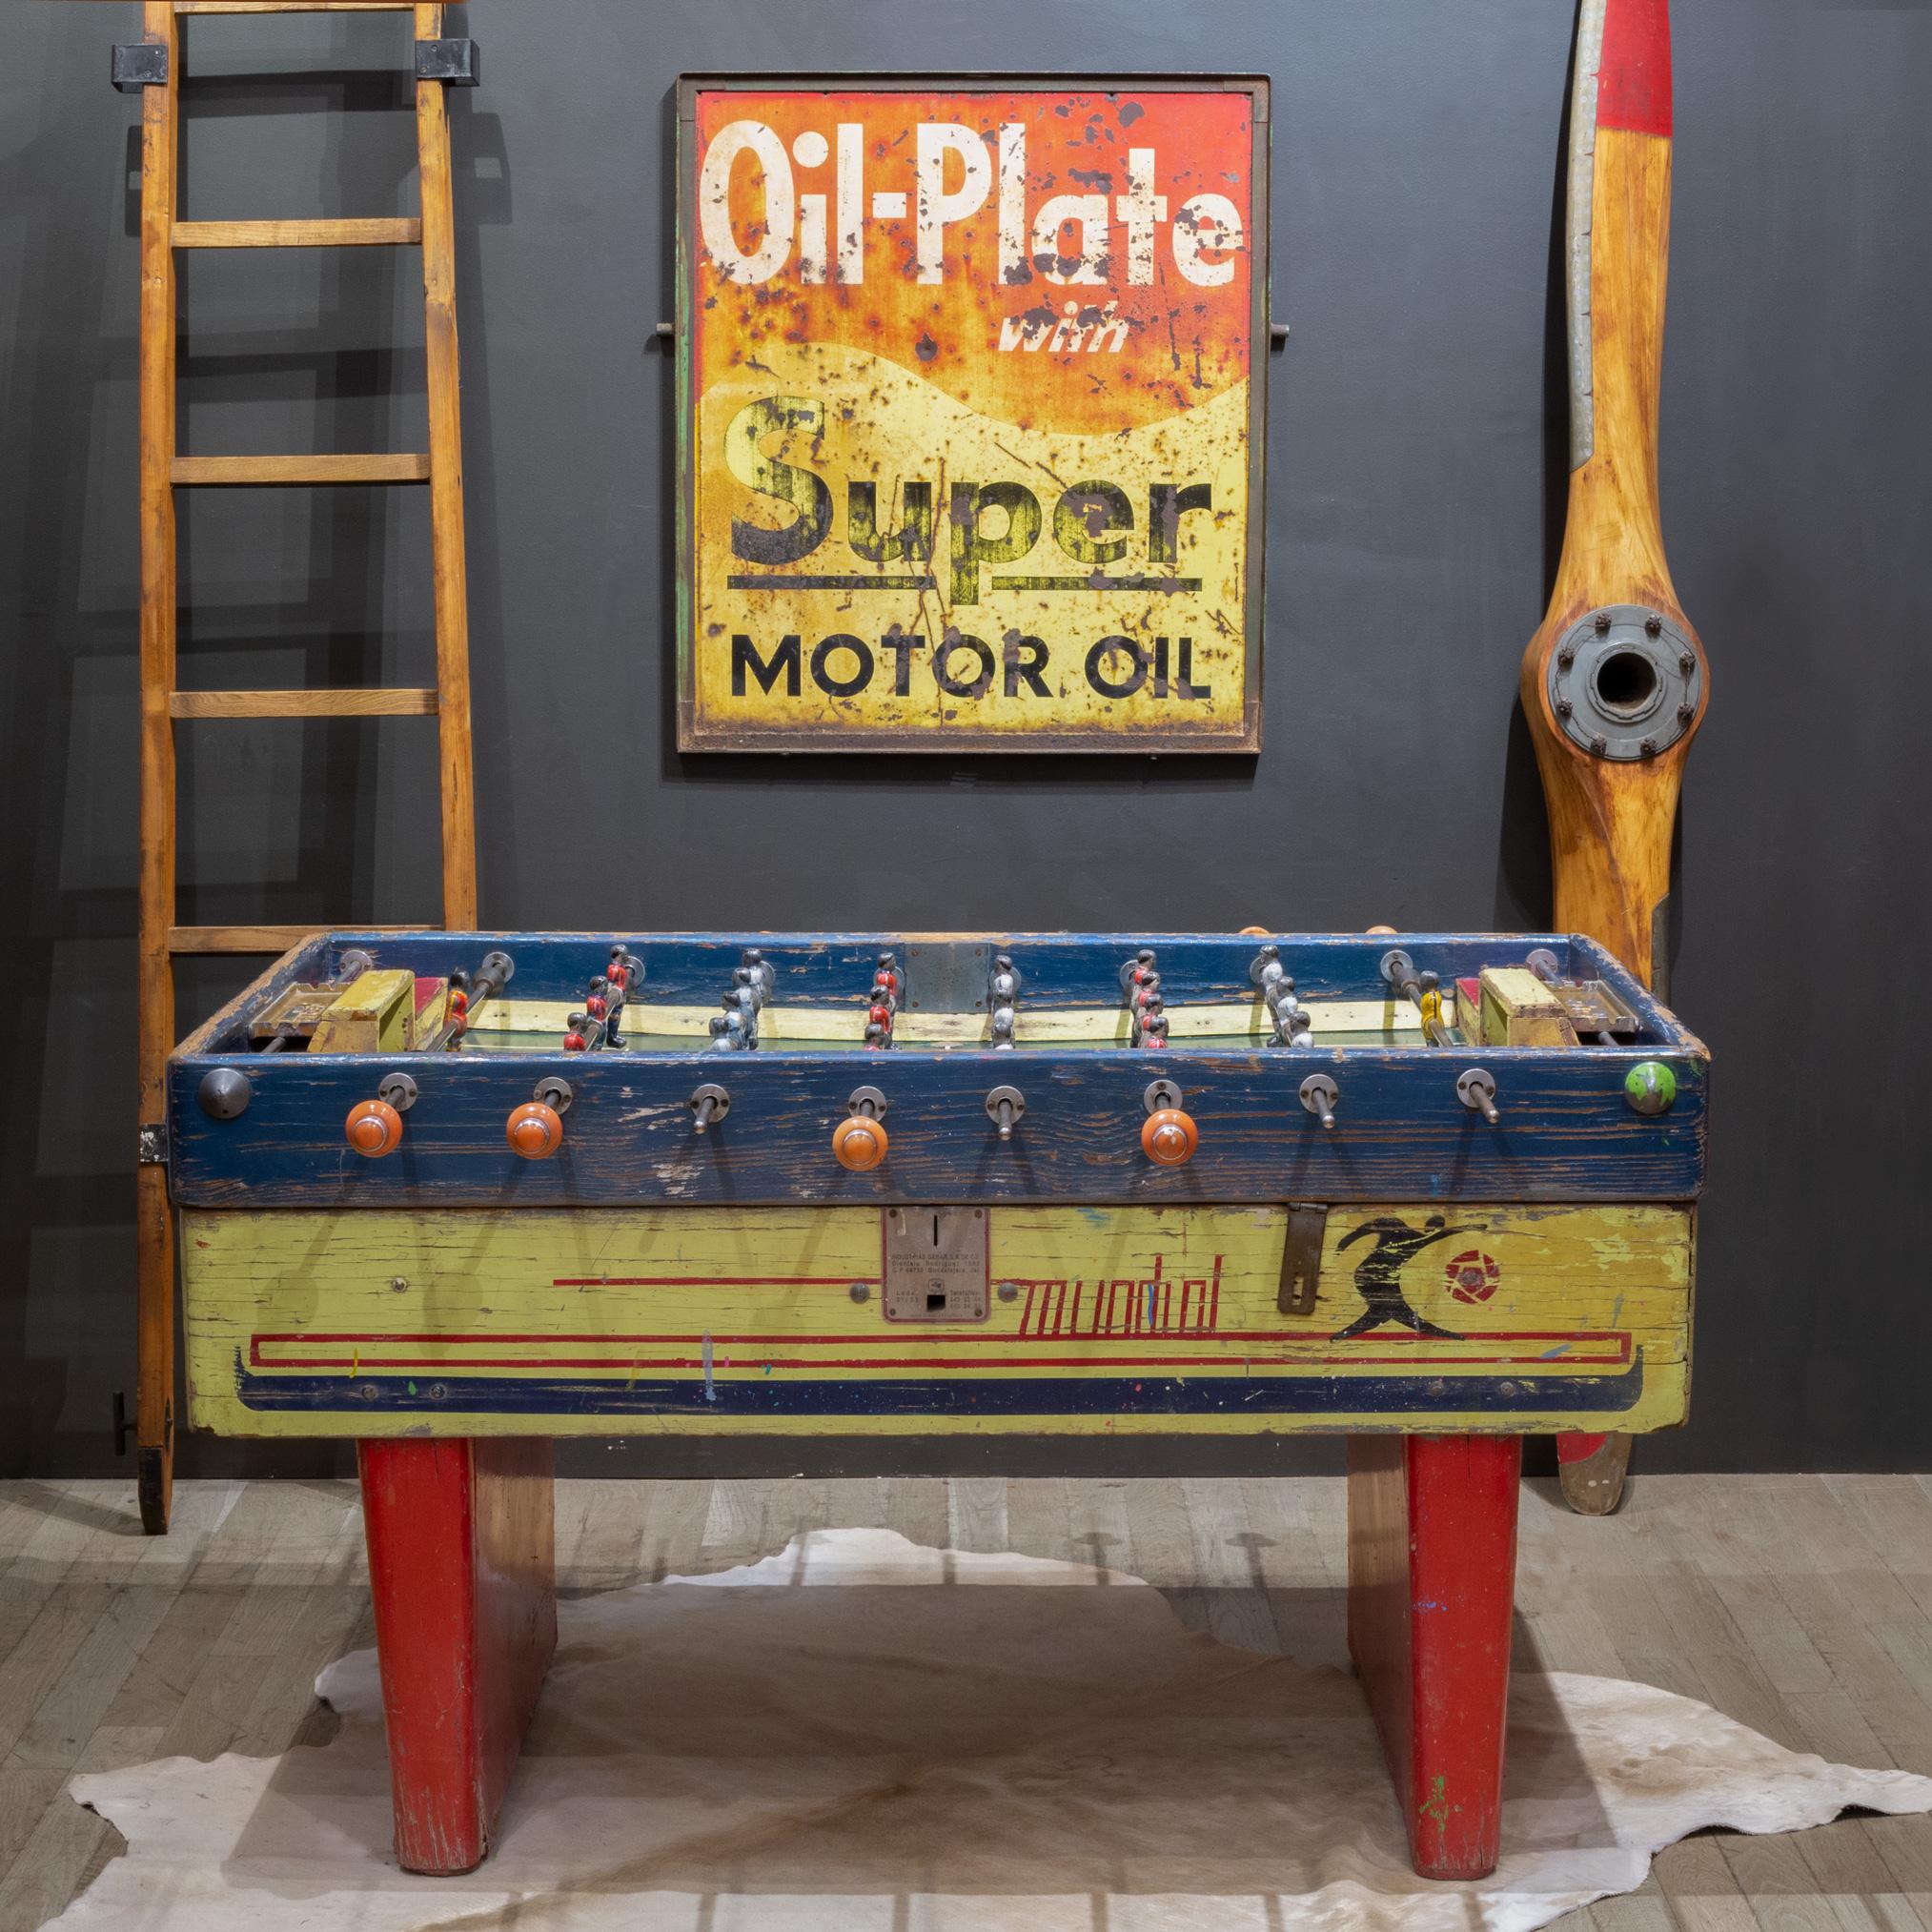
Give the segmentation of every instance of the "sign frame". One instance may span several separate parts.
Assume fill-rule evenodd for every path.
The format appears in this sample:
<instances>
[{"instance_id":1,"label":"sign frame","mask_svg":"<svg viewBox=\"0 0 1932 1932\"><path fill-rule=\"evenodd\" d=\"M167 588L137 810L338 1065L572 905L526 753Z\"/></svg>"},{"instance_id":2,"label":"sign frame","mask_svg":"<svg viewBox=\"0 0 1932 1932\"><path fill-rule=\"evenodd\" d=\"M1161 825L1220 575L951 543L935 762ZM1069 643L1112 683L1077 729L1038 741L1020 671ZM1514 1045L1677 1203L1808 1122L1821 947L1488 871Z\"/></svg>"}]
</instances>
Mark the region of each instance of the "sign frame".
<instances>
[{"instance_id":1,"label":"sign frame","mask_svg":"<svg viewBox=\"0 0 1932 1932\"><path fill-rule=\"evenodd\" d=\"M691 72L677 82L676 312L676 673L677 747L680 752L725 752L950 754L1254 755L1261 749L1265 589L1267 421L1270 356L1271 78L1259 73L1041 73L973 71L952 72ZM1177 727L1118 734L1098 726L1077 731L920 724L886 728L721 724L698 713L697 661L704 614L699 596L697 502L699 468L697 333L698 99L710 92L769 93L793 91L836 93L1041 91L1064 93L1244 93L1251 99L1248 253L1250 261L1242 703L1239 723L1227 728Z\"/></svg>"}]
</instances>

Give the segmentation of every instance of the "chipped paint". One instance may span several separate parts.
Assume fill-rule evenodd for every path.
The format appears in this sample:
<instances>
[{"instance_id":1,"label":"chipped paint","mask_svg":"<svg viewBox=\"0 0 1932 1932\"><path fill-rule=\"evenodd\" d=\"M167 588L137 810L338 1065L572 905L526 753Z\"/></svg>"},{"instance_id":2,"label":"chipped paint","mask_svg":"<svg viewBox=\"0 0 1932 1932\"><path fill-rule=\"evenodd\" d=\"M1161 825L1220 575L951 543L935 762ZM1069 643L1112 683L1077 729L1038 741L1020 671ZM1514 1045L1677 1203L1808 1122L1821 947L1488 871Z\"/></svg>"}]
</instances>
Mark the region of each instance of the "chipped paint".
<instances>
[{"instance_id":1,"label":"chipped paint","mask_svg":"<svg viewBox=\"0 0 1932 1932\"><path fill-rule=\"evenodd\" d=\"M687 748L1253 748L1259 722L1259 376L1254 344L1265 337L1267 90L1261 81L1070 89L1064 83L879 84L845 92L688 81L681 92L684 604L680 641L680 743Z\"/></svg>"},{"instance_id":2,"label":"chipped paint","mask_svg":"<svg viewBox=\"0 0 1932 1932\"><path fill-rule=\"evenodd\" d=\"M545 1434L1146 1433L1663 1428L1683 1419L1688 1361L1690 1215L1678 1208L1474 1206L1456 1216L1514 1237L1495 1292L1474 1306L1456 1299L1426 1240L1405 1258L1374 1238L1406 1228L1427 1235L1431 1205L1394 1203L1331 1210L1314 1308L1305 1316L1279 1312L1283 1209L1017 1207L992 1210L988 1271L1016 1291L981 1322L934 1326L913 1352L868 1293L881 1267L879 1211L863 1207L408 1210L184 1210L187 1360L192 1423L236 1435ZM1602 1235L1613 1228L1629 1260L1606 1265Z\"/></svg>"}]
</instances>

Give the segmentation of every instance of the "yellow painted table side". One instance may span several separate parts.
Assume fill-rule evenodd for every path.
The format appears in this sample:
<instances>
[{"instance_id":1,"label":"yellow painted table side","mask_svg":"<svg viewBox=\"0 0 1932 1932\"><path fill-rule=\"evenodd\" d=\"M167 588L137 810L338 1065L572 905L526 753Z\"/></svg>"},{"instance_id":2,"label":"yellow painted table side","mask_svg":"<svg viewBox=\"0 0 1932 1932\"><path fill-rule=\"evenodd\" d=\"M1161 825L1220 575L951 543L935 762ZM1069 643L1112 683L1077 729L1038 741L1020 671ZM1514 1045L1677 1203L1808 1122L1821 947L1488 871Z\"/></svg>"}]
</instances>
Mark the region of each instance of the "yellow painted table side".
<instances>
[{"instance_id":1,"label":"yellow painted table side","mask_svg":"<svg viewBox=\"0 0 1932 1932\"><path fill-rule=\"evenodd\" d=\"M1419 1430L1657 1429L1683 1420L1687 1393L1694 1220L1681 1208L1387 1205L1331 1210L1313 1310L1291 1316L1278 1308L1287 1213L1280 1208L990 1209L988 1318L980 1323L887 1322L881 1313L881 1216L872 1209L183 1211L184 1277L192 1424L235 1435L745 1434L1319 1433L1376 1426ZM483 1390L551 1379L600 1390L674 1383L688 1399L708 1374L714 1391L741 1381L991 1384L1092 1378L1315 1380L1312 1413L1226 1406L1207 1413L990 1413L744 1414L701 1401L641 1413L529 1413ZM1478 1408L1456 1390L1594 1379L1628 1392L1641 1364L1635 1405ZM275 1407L296 1377L375 1387L400 1376L422 1408ZM1397 1412L1371 1394L1393 1379L1412 1392Z\"/></svg>"}]
</instances>

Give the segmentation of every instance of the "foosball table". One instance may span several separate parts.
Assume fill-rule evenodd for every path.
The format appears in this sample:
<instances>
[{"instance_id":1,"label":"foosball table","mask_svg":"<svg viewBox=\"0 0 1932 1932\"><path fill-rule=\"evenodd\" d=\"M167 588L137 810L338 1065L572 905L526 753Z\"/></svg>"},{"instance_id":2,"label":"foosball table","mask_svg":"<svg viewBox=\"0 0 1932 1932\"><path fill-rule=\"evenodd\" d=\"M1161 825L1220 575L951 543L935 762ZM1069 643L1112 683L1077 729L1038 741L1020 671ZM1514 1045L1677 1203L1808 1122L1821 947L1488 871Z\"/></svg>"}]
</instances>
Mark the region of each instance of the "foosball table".
<instances>
[{"instance_id":1,"label":"foosball table","mask_svg":"<svg viewBox=\"0 0 1932 1932\"><path fill-rule=\"evenodd\" d=\"M1709 1055L1607 952L1585 939L1446 935L340 935L311 938L189 1039L170 1060L168 1160L180 1226L191 1422L222 1434L357 1440L401 1864L428 1873L465 1870L483 1859L555 1639L551 1438L582 1435L1154 1437L1340 1433L1350 1437L1350 1630L1421 1874L1479 1877L1496 1862L1521 1443L1527 1433L1660 1430L1686 1415L1696 1201L1704 1183Z\"/></svg>"}]
</instances>

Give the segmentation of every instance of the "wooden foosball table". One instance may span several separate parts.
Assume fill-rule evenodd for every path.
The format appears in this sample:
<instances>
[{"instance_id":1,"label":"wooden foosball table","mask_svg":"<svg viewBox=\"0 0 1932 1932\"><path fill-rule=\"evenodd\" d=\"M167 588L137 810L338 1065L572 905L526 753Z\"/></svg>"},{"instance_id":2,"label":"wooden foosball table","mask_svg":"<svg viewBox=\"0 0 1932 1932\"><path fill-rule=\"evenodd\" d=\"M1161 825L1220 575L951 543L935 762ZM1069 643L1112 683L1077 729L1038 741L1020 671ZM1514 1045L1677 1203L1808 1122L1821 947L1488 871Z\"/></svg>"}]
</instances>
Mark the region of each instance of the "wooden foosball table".
<instances>
[{"instance_id":1,"label":"wooden foosball table","mask_svg":"<svg viewBox=\"0 0 1932 1932\"><path fill-rule=\"evenodd\" d=\"M1527 1433L1660 1430L1686 1414L1696 1202L1704 1182L1709 1055L1608 953L1585 939L1473 936L458 935L319 935L290 953L171 1058L168 1160L180 1220L191 1422L222 1434L357 1440L401 1863L421 1872L466 1870L483 1859L555 1639L551 1438L582 1435L1158 1437L1341 1432L1350 1438L1350 1642L1375 1713L1419 1873L1474 1878L1496 1862L1521 1440Z\"/></svg>"}]
</instances>

